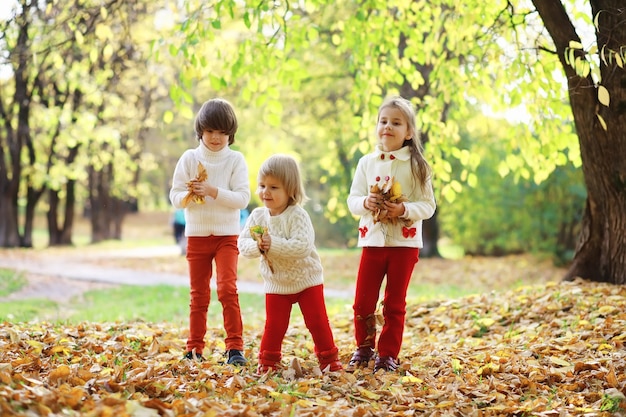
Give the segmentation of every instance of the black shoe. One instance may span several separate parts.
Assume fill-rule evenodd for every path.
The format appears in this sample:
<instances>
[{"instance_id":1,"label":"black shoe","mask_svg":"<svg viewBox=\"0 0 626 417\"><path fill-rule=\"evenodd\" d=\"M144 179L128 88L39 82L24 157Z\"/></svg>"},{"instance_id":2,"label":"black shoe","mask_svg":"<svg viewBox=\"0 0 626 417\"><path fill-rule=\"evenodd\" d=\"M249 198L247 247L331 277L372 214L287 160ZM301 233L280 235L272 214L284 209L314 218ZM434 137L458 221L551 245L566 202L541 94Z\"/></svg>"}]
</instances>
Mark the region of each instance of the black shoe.
<instances>
[{"instance_id":1,"label":"black shoe","mask_svg":"<svg viewBox=\"0 0 626 417\"><path fill-rule=\"evenodd\" d=\"M184 355L184 359L195 360L201 362L202 362L205 360L203 356L199 354L196 353L195 356L193 351L189 351Z\"/></svg>"},{"instance_id":2,"label":"black shoe","mask_svg":"<svg viewBox=\"0 0 626 417\"><path fill-rule=\"evenodd\" d=\"M238 350L232 349L227 351L227 352L228 357L227 364L236 365L246 365L247 361L243 355L243 352Z\"/></svg>"}]
</instances>

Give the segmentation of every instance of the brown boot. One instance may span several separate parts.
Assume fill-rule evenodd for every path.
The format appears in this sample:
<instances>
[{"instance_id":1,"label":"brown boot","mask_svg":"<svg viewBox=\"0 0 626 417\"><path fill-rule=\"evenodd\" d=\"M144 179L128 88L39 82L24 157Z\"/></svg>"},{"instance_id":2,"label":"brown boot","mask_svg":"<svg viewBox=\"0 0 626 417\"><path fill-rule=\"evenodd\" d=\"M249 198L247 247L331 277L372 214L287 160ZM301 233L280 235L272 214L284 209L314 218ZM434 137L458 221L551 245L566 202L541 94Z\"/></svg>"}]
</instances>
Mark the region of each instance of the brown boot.
<instances>
[{"instance_id":1,"label":"brown boot","mask_svg":"<svg viewBox=\"0 0 626 417\"><path fill-rule=\"evenodd\" d=\"M332 372L343 370L343 366L338 357L338 348L334 347L333 349L327 351L319 352L317 354L320 365L320 369L323 371L328 370Z\"/></svg>"},{"instance_id":2,"label":"brown boot","mask_svg":"<svg viewBox=\"0 0 626 417\"><path fill-rule=\"evenodd\" d=\"M263 351L259 353L258 360L258 364L257 371L260 375L268 372L277 370L277 369L281 368L280 363L282 357L281 352L273 352Z\"/></svg>"}]
</instances>

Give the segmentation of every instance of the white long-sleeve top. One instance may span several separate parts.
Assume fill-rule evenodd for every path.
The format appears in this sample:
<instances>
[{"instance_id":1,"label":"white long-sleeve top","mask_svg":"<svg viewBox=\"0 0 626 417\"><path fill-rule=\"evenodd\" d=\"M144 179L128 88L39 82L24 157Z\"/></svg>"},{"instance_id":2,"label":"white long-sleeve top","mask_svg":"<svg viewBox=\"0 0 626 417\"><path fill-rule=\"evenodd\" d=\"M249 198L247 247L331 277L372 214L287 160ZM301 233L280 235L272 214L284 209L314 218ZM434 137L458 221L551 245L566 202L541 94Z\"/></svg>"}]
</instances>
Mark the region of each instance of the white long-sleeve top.
<instances>
[{"instance_id":1,"label":"white long-sleeve top","mask_svg":"<svg viewBox=\"0 0 626 417\"><path fill-rule=\"evenodd\" d=\"M201 163L207 172L207 181L212 185L218 188L217 197L214 199L208 196L204 197L204 205L192 201L185 209L186 226L185 231L186 236L226 236L239 235L240 229L240 210L248 205L250 198L250 189L247 165L243 156L240 152L232 150L227 146L217 152L213 152L200 143L197 148L186 150L177 162L169 195L172 205L176 208L182 208L182 202L188 192L186 183L198 175L198 163Z\"/></svg>"},{"instance_id":2,"label":"white long-sleeve top","mask_svg":"<svg viewBox=\"0 0 626 417\"><path fill-rule=\"evenodd\" d=\"M360 216L358 247L423 247L422 232L422 221L431 217L435 213L436 205L431 182L429 178L423 190L413 178L411 170L410 149L406 146L391 152L385 152L379 144L372 153L363 156L359 161L356 168L347 203L351 213L356 216ZM405 213L403 217L412 220L411 226L404 226L400 221L395 225L378 222L374 224L374 217L372 212L364 207L365 200L369 194L371 185L382 184L387 177L392 178L400 182L403 192L409 201L403 203L405 207Z\"/></svg>"},{"instance_id":3,"label":"white long-sleeve top","mask_svg":"<svg viewBox=\"0 0 626 417\"><path fill-rule=\"evenodd\" d=\"M268 209L264 207L255 208L247 219L246 224L239 236L238 243L240 254L247 258L254 258L262 256L257 243L249 231L251 226L266 226L271 237L271 246L266 255L272 264L274 272L272 273L267 262L261 258L260 265L260 273L264 280L264 291L269 294L296 294L306 289L323 283L323 267L315 246L315 235L313 225L307 212L300 205L292 205L279 215L271 216Z\"/></svg>"}]
</instances>

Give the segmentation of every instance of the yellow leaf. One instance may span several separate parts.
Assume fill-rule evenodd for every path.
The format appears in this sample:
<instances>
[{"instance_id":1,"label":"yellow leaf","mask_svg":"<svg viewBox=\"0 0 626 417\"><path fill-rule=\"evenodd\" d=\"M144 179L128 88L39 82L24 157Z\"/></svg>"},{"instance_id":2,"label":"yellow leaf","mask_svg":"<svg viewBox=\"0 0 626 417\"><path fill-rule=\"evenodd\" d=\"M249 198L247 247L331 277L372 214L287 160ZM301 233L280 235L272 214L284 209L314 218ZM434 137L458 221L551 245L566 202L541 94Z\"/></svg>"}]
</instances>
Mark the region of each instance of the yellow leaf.
<instances>
[{"instance_id":1,"label":"yellow leaf","mask_svg":"<svg viewBox=\"0 0 626 417\"><path fill-rule=\"evenodd\" d=\"M610 314L612 313L617 309L613 306L606 305L599 307L598 312L599 314L605 316Z\"/></svg>"},{"instance_id":2,"label":"yellow leaf","mask_svg":"<svg viewBox=\"0 0 626 417\"><path fill-rule=\"evenodd\" d=\"M607 125L604 119L603 118L600 114L596 114L597 117L604 131L607 131L608 129Z\"/></svg>"},{"instance_id":3,"label":"yellow leaf","mask_svg":"<svg viewBox=\"0 0 626 417\"><path fill-rule=\"evenodd\" d=\"M495 322L496 321L490 318L481 318L477 320L477 323L482 326L488 327L492 326Z\"/></svg>"},{"instance_id":4,"label":"yellow leaf","mask_svg":"<svg viewBox=\"0 0 626 417\"><path fill-rule=\"evenodd\" d=\"M598 98L601 104L608 107L610 103L610 95L607 89L603 85L599 85L598 88Z\"/></svg>"},{"instance_id":5,"label":"yellow leaf","mask_svg":"<svg viewBox=\"0 0 626 417\"><path fill-rule=\"evenodd\" d=\"M490 375L495 372L497 372L500 370L500 366L496 364L490 362L478 368L478 375Z\"/></svg>"},{"instance_id":6,"label":"yellow leaf","mask_svg":"<svg viewBox=\"0 0 626 417\"><path fill-rule=\"evenodd\" d=\"M401 378L401 382L404 383L420 384L423 383L423 380L414 376L410 375L406 375Z\"/></svg>"},{"instance_id":7,"label":"yellow leaf","mask_svg":"<svg viewBox=\"0 0 626 417\"><path fill-rule=\"evenodd\" d=\"M359 392L360 390L361 395L369 399L376 400L380 399L380 395L366 389L362 388L359 387Z\"/></svg>"},{"instance_id":8,"label":"yellow leaf","mask_svg":"<svg viewBox=\"0 0 626 417\"><path fill-rule=\"evenodd\" d=\"M34 353L39 354L41 354L42 351L44 346L43 343L40 342L35 340L28 340L27 342L30 346L34 348Z\"/></svg>"}]
</instances>

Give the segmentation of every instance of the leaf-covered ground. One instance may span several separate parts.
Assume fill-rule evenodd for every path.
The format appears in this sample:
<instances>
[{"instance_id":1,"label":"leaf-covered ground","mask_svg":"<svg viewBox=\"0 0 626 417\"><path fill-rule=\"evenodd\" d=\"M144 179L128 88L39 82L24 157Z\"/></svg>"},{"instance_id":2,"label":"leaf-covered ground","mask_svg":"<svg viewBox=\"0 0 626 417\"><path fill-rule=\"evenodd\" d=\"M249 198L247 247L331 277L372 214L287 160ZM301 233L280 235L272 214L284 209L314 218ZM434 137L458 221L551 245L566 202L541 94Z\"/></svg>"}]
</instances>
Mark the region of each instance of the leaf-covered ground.
<instances>
[{"instance_id":1,"label":"leaf-covered ground","mask_svg":"<svg viewBox=\"0 0 626 417\"><path fill-rule=\"evenodd\" d=\"M180 361L187 330L164 323L83 323L79 325L0 323L0 416L331 416L416 415L475 416L516 415L558 416L577 415L594 416L620 414L626 410L626 351L623 344L626 337L626 288L619 286L577 282L519 288L508 292L495 292L438 303L432 302L409 306L400 372L373 374L370 369L322 374L313 358L311 340L302 323L294 323L284 343L284 372L259 376L255 372L260 329L246 329L246 355L251 359L249 367L237 368L223 364L223 336L220 328L209 329L206 362ZM349 313L331 319L343 362L347 362L354 347Z\"/></svg>"}]
</instances>

